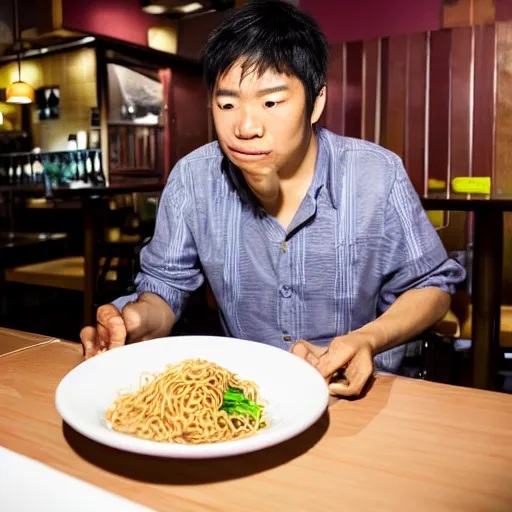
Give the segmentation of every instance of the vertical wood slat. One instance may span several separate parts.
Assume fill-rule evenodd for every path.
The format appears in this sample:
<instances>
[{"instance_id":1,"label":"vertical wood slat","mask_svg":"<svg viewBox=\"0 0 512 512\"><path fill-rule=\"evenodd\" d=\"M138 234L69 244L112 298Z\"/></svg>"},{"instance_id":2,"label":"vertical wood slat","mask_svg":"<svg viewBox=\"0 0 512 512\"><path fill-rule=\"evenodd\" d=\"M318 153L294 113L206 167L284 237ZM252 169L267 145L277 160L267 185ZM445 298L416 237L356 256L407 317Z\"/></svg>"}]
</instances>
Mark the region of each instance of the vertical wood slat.
<instances>
[{"instance_id":1,"label":"vertical wood slat","mask_svg":"<svg viewBox=\"0 0 512 512\"><path fill-rule=\"evenodd\" d=\"M493 177L494 149L495 91L495 76L496 56L495 52L496 38L496 25L475 26L475 45L474 103L473 126L472 157L472 175Z\"/></svg>"},{"instance_id":2,"label":"vertical wood slat","mask_svg":"<svg viewBox=\"0 0 512 512\"><path fill-rule=\"evenodd\" d=\"M389 40L387 38L381 40L380 78L380 112L378 142L381 145L385 147L387 142L387 127L389 114L388 101L387 102L389 86L388 82L389 72Z\"/></svg>"},{"instance_id":3,"label":"vertical wood slat","mask_svg":"<svg viewBox=\"0 0 512 512\"><path fill-rule=\"evenodd\" d=\"M471 142L473 103L472 91L473 39L473 28L467 27L465 28L457 28L452 30L451 56L450 127L450 181L456 177L471 175Z\"/></svg>"},{"instance_id":4,"label":"vertical wood slat","mask_svg":"<svg viewBox=\"0 0 512 512\"><path fill-rule=\"evenodd\" d=\"M405 143L405 118L406 96L407 47L407 36L395 36L388 39L388 61L387 94L383 98L383 102L387 103L387 115L384 138L384 145L390 150L394 152L402 158L404 157Z\"/></svg>"},{"instance_id":5,"label":"vertical wood slat","mask_svg":"<svg viewBox=\"0 0 512 512\"><path fill-rule=\"evenodd\" d=\"M363 75L363 42L351 42L346 44L346 71L345 94L345 124L344 135L351 137L355 137L360 138L362 134L362 93L363 85L362 81Z\"/></svg>"},{"instance_id":6,"label":"vertical wood slat","mask_svg":"<svg viewBox=\"0 0 512 512\"><path fill-rule=\"evenodd\" d=\"M512 66L512 22L507 23L497 23L497 53L498 57L497 82L497 106L495 148L495 168L494 191L512 194ZM511 214L505 214L504 231L504 247L503 290L504 294L503 299L507 304L512 301L512 266L508 263L512 261L512 218Z\"/></svg>"},{"instance_id":7,"label":"vertical wood slat","mask_svg":"<svg viewBox=\"0 0 512 512\"><path fill-rule=\"evenodd\" d=\"M444 28L465 27L470 26L472 22L473 0L444 0L442 8L442 25Z\"/></svg>"},{"instance_id":8,"label":"vertical wood slat","mask_svg":"<svg viewBox=\"0 0 512 512\"><path fill-rule=\"evenodd\" d=\"M451 31L447 30L431 32L430 48L429 93L428 120L428 177L432 179L447 180L449 156L449 120L450 98L450 65Z\"/></svg>"},{"instance_id":9,"label":"vertical wood slat","mask_svg":"<svg viewBox=\"0 0 512 512\"><path fill-rule=\"evenodd\" d=\"M424 32L408 36L407 53L407 89L405 143L405 166L414 187L420 195L425 192L425 132L427 57L427 36Z\"/></svg>"},{"instance_id":10,"label":"vertical wood slat","mask_svg":"<svg viewBox=\"0 0 512 512\"><path fill-rule=\"evenodd\" d=\"M362 138L372 142L378 142L379 105L380 97L380 93L379 89L380 85L380 39L374 39L369 41L365 41L363 49L364 56L363 81L363 115Z\"/></svg>"},{"instance_id":11,"label":"vertical wood slat","mask_svg":"<svg viewBox=\"0 0 512 512\"><path fill-rule=\"evenodd\" d=\"M345 82L344 74L345 68L345 44L339 44L331 47L331 51L327 79L327 95L325 119L325 124L326 128L335 133L339 134L343 134L344 130L344 118L345 100L344 96Z\"/></svg>"},{"instance_id":12,"label":"vertical wood slat","mask_svg":"<svg viewBox=\"0 0 512 512\"><path fill-rule=\"evenodd\" d=\"M512 22L497 23L497 52L498 58L497 81L497 106L495 148L495 191L512 194L512 77Z\"/></svg>"}]
</instances>

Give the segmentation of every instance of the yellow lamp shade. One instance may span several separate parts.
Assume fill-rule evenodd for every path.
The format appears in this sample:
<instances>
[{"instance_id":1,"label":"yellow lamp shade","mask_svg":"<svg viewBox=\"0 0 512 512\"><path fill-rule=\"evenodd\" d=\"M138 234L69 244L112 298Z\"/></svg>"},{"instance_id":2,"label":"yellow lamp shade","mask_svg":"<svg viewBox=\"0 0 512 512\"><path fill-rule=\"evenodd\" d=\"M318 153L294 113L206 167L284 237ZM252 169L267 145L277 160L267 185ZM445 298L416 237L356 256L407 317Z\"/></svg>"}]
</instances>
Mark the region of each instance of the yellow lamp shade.
<instances>
[{"instance_id":1,"label":"yellow lamp shade","mask_svg":"<svg viewBox=\"0 0 512 512\"><path fill-rule=\"evenodd\" d=\"M6 89L6 103L27 104L32 103L35 99L35 94L33 89L30 85L26 83L21 81L16 81L18 82L13 82L11 86Z\"/></svg>"}]
</instances>

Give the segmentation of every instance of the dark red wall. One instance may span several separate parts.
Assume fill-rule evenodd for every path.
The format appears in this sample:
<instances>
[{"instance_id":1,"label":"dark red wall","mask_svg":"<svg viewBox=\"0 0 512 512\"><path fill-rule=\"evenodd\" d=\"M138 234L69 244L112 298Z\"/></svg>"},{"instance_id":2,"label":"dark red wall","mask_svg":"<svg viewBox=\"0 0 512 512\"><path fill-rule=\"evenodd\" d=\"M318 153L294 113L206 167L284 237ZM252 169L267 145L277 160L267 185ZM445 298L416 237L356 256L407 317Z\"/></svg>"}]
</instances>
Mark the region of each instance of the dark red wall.
<instances>
[{"instance_id":1,"label":"dark red wall","mask_svg":"<svg viewBox=\"0 0 512 512\"><path fill-rule=\"evenodd\" d=\"M496 12L496 19L499 21L507 21L512 19L512 0L494 0L495 4Z\"/></svg>"},{"instance_id":2,"label":"dark red wall","mask_svg":"<svg viewBox=\"0 0 512 512\"><path fill-rule=\"evenodd\" d=\"M63 6L63 24L66 28L97 35L101 35L141 45L147 45L147 33L149 28L161 24L159 17L143 13L139 0L62 0Z\"/></svg>"},{"instance_id":3,"label":"dark red wall","mask_svg":"<svg viewBox=\"0 0 512 512\"><path fill-rule=\"evenodd\" d=\"M414 33L441 29L442 0L301 0L300 6L303 11L315 17L324 31L330 44L334 44L344 41L359 41L379 37ZM504 3L512 3L508 0L500 0Z\"/></svg>"}]
</instances>

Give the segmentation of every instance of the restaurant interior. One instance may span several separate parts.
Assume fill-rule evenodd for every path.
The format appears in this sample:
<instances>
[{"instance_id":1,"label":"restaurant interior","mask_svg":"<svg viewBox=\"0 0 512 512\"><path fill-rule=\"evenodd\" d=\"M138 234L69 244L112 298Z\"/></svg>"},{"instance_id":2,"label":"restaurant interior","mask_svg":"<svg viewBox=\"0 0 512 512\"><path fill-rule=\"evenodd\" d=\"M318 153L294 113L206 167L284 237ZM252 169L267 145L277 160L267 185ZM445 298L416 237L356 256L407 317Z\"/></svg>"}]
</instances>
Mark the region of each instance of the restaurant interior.
<instances>
[{"instance_id":1,"label":"restaurant interior","mask_svg":"<svg viewBox=\"0 0 512 512\"><path fill-rule=\"evenodd\" d=\"M51 404L38 421L55 423L51 443L58 443L56 459L6 434L24 417L13 417L18 406L6 404L12 418L0 412L0 445L9 448L117 494L159 510L168 510L165 499L176 499L176 510L229 510L220 505L224 487L242 481L254 501L249 510L269 510L270 496L265 478L320 449L323 435L343 444L370 427L378 412L365 417L364 400L393 417L430 418L438 413L447 415L465 400L467 409L457 414L490 417L486 432L475 424L466 443L494 448L482 456L504 458L484 474L472 473L464 485L476 487L473 504L450 495L439 509L431 500L445 496L429 474L417 476L418 488L406 487L407 497L422 495L424 510L511 510L511 453L512 389L512 0L287 0L317 20L330 45L326 108L319 123L336 134L372 141L396 153L402 159L414 187L448 254L466 268L467 277L454 294L449 313L432 329L420 336L421 348L405 358L398 377L383 376L385 390L346 404L356 421L349 426L342 410L331 412L330 420L301 438L313 451L288 445L288 452L253 458L211 480L214 462L190 463L180 477L161 477L164 472L180 473L180 463L140 459L140 470L131 472L129 455L119 452L107 464L99 446L57 421L52 399L55 386L80 358L80 328L95 322L97 307L134 290L141 249L152 239L161 191L175 163L193 150L217 139L199 59L201 49L212 31L245 0L3 0L0 5L0 403L27 392L17 390L15 358L60 340L70 354L67 365L59 366L50 353L34 354L34 379L55 371L54 384L37 384L29 407L43 411L42 403ZM213 294L207 283L193 296L172 335L223 335ZM272 485L274 504L298 510L334 510L334 502L325 498L335 481L316 476L320 502L296 488L303 483L279 473ZM370 445L364 441L342 445L350 463L332 462L356 489L371 480L388 489L395 484L372 474ZM356 510L403 510L403 504L389 494L384 505L351 489L349 499ZM411 451L400 460L400 478L408 478L405 468L428 471L412 454L422 441L406 439ZM390 423L378 425L388 434L387 463L378 471L392 473L393 448L400 438ZM401 381L431 387L428 397L410 392ZM430 440L438 439L431 427L415 424ZM299 463L290 473L298 479L309 478ZM442 436L461 425L445 420ZM353 476L356 466L368 468L368 475ZM278 490L279 479L290 494L285 499ZM66 463L68 444L73 448L73 463ZM232 492L242 500L242 484ZM22 385L28 390L31 381L25 376Z\"/></svg>"}]
</instances>

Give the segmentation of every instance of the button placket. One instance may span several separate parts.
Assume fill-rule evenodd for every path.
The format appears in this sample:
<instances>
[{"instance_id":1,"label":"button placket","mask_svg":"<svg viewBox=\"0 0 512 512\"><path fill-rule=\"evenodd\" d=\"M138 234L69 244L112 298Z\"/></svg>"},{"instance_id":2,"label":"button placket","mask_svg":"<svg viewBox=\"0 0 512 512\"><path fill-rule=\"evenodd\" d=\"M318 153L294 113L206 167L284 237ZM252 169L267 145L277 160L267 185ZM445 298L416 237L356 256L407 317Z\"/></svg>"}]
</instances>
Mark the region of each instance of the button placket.
<instances>
[{"instance_id":1,"label":"button placket","mask_svg":"<svg viewBox=\"0 0 512 512\"><path fill-rule=\"evenodd\" d=\"M279 318L283 341L290 344L293 340L293 333L291 333L291 325L292 303L291 299L293 292L291 284L290 249L288 241L284 240L281 245L281 248L279 252L279 274L278 278L279 290L279 309L280 313Z\"/></svg>"}]
</instances>

